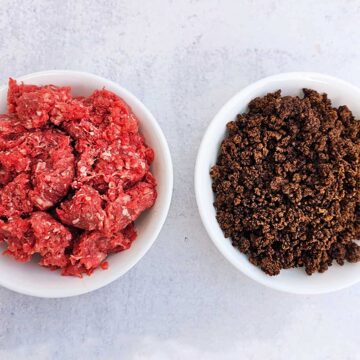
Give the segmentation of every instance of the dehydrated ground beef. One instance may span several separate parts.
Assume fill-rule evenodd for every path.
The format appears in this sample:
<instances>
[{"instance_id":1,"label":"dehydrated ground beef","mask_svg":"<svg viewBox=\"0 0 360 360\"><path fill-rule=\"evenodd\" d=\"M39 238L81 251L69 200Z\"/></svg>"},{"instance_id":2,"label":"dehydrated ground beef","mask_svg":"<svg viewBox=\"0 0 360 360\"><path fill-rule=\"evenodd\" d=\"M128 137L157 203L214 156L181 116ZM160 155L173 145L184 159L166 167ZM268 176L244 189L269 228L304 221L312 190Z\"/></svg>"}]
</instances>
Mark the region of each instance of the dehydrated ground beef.
<instances>
[{"instance_id":1,"label":"dehydrated ground beef","mask_svg":"<svg viewBox=\"0 0 360 360\"><path fill-rule=\"evenodd\" d=\"M138 128L138 121L128 105L115 94L104 89L95 91L90 97L72 97L70 87L42 86L19 84L10 78L8 96L8 114L0 115L0 241L6 244L6 253L23 262L29 261L35 253L41 257L40 265L54 269L61 268L63 274L79 276L83 273L90 274L98 267L107 268L106 257L110 254L128 249L136 237L134 222L142 212L153 205L157 197L155 180L150 171L150 166L154 158L154 152L146 143Z\"/></svg>"},{"instance_id":2,"label":"dehydrated ground beef","mask_svg":"<svg viewBox=\"0 0 360 360\"><path fill-rule=\"evenodd\" d=\"M360 236L360 194L359 190L360 168L360 122L355 119L347 106L333 107L326 94L320 94L313 90L303 89L304 97L281 96L281 90L250 101L247 113L239 114L236 119L227 124L228 133L222 144L216 164L211 170L217 220L226 237L231 239L234 246L247 255L250 261L269 275L278 275L281 269L304 267L307 274L326 271L334 260L342 266L345 261L354 262L360 261L360 248L354 241Z\"/></svg>"}]
</instances>

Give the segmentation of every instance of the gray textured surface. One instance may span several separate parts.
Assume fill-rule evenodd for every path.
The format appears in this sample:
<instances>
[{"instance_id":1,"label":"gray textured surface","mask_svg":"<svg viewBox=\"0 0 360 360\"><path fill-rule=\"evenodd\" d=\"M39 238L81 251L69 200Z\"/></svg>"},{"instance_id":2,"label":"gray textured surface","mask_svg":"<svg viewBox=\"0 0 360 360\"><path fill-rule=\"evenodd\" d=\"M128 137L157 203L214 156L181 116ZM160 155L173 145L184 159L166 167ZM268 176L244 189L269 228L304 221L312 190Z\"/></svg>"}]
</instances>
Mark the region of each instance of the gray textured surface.
<instances>
[{"instance_id":1,"label":"gray textured surface","mask_svg":"<svg viewBox=\"0 0 360 360\"><path fill-rule=\"evenodd\" d=\"M193 191L193 170L197 149L204 130L215 113L226 100L244 86L264 76L280 72L303 70L326 72L360 85L360 1L170 1L42 1L0 0L0 79L3 84L9 76L17 76L36 71L57 68L77 69L92 72L118 82L136 94L151 110L161 125L171 148L175 172L175 190L171 209L166 223L155 245L142 261L122 278L105 288L87 295L68 299L50 300L27 297L0 288L0 360L27 359L226 359L360 359L359 347L360 285L334 294L312 297L288 295L267 289L242 276L217 252L204 231L197 212Z\"/></svg>"}]
</instances>

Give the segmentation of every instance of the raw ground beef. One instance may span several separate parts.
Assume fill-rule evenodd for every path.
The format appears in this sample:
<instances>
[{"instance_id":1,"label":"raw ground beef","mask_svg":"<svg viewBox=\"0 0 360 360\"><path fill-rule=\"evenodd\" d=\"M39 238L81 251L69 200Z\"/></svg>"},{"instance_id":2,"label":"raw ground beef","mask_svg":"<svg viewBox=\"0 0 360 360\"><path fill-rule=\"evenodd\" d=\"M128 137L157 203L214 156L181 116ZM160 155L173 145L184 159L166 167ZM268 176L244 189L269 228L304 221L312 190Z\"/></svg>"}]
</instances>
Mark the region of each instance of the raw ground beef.
<instances>
[{"instance_id":1,"label":"raw ground beef","mask_svg":"<svg viewBox=\"0 0 360 360\"><path fill-rule=\"evenodd\" d=\"M334 261L342 265L345 261L357 263L360 259L360 246L353 241L360 238L360 124L345 105L335 109L326 95L304 88L304 97L281 96L280 90L252 100L247 113L239 114L235 120L227 124L228 133L221 146L216 165L211 169L217 219L226 237L231 238L233 245L248 256L249 260L269 275L277 275L281 269L304 267L307 274L326 271Z\"/></svg>"},{"instance_id":2,"label":"raw ground beef","mask_svg":"<svg viewBox=\"0 0 360 360\"><path fill-rule=\"evenodd\" d=\"M0 116L0 241L7 245L5 253L22 262L29 261L35 253L41 257L40 265L54 269L61 269L63 275L82 276L83 273L90 274L97 268L107 269L108 264L105 260L109 254L128 249L136 237L134 222L141 213L153 205L157 197L155 180L150 171L150 166L154 158L154 151L147 146L138 128L138 121L128 105L115 94L105 89L97 90L89 97L72 97L70 87L42 86L19 84L10 78L8 94L8 113Z\"/></svg>"}]
</instances>

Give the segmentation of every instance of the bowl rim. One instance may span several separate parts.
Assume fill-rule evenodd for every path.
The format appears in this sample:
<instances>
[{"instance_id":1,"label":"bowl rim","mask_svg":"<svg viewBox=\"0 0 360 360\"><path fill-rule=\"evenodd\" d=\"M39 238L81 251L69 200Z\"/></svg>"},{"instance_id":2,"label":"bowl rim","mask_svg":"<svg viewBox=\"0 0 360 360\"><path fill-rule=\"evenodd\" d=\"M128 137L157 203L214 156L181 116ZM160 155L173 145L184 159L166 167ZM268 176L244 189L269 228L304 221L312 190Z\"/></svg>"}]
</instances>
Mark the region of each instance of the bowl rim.
<instances>
[{"instance_id":1,"label":"bowl rim","mask_svg":"<svg viewBox=\"0 0 360 360\"><path fill-rule=\"evenodd\" d=\"M16 284L10 281L4 281L3 277L0 277L0 285L8 289L24 295L43 298L63 298L82 295L99 289L107 285L121 277L137 264L145 255L149 250L157 239L168 215L171 203L173 191L173 165L170 150L164 134L158 122L144 103L128 90L115 82L98 75L83 71L63 69L55 69L30 73L22 76L13 76L18 81L30 81L34 78L47 76L72 75L81 76L88 79L93 79L102 82L105 88L111 87L119 91L121 98L124 94L131 107L136 106L145 114L146 121L150 121L153 129L156 133L165 159L166 176L165 177L165 189L163 204L158 211L156 220L157 224L148 243L144 246L135 254L132 262L121 270L113 273L109 272L109 276L99 284L93 285L89 285L85 288L80 286L75 290L72 289L68 290L64 289L64 293L47 293L42 289L38 289ZM0 87L0 93L7 92L8 85L4 85ZM141 118L140 120L140 130L141 128Z\"/></svg>"},{"instance_id":2,"label":"bowl rim","mask_svg":"<svg viewBox=\"0 0 360 360\"><path fill-rule=\"evenodd\" d=\"M346 81L333 76L316 72L285 72L268 76L260 79L246 86L236 93L228 100L224 104L218 111L208 125L203 136L199 146L195 164L194 179L194 186L196 201L201 220L209 237L220 253L239 271L251 279L269 288L291 294L308 295L314 295L335 292L354 285L360 281L360 277L344 284L310 291L289 288L281 282L277 284L266 280L267 277L257 276L254 271L243 268L241 263L233 258L225 247L224 240L230 241L223 236L218 238L211 229L214 222L219 226L215 218L209 219L205 214L205 206L208 206L208 201L206 204L205 196L202 196L202 189L201 178L205 174L201 173L203 169L201 165L206 157L206 142L216 124L221 118L224 122L224 127L229 120L224 121L222 114L239 102L238 98L244 98L255 90L261 90L264 86L276 81L297 80L303 80L307 78L313 80L342 85L352 90L360 95L360 88Z\"/></svg>"}]
</instances>

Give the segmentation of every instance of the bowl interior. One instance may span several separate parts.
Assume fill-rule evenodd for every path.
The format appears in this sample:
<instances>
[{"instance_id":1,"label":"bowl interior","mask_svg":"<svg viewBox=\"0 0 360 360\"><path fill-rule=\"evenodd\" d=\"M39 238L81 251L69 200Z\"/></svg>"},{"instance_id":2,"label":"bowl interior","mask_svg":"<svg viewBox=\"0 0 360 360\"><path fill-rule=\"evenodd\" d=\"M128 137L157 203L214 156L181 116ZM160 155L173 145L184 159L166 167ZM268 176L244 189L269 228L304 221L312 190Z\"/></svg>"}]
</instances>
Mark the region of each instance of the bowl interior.
<instances>
[{"instance_id":1,"label":"bowl interior","mask_svg":"<svg viewBox=\"0 0 360 360\"><path fill-rule=\"evenodd\" d=\"M226 104L215 117L209 126L205 134L199 150L195 173L195 185L197 201L202 220L209 235L222 254L237 268L251 278L263 284L276 289L294 293L310 294L327 292L337 290L351 285L360 280L360 263L356 264L347 263L342 267L335 264L322 274L317 273L310 276L306 275L303 269L291 269L281 271L280 275L273 277L268 276L248 261L246 256L232 246L229 239L225 239L215 217L216 213L213 206L214 196L211 187L211 180L209 174L210 168L215 164L219 147L225 135L225 126L227 122L234 120L237 114L247 110L247 104L254 98L281 89L283 95L302 95L301 88L308 88L327 93L334 106L347 105L352 111L356 118L360 118L360 90L352 85L338 79L324 75L312 73L290 73L272 76L259 81L241 91Z\"/></svg>"},{"instance_id":2,"label":"bowl interior","mask_svg":"<svg viewBox=\"0 0 360 360\"><path fill-rule=\"evenodd\" d=\"M93 90L105 87L123 98L131 107L140 122L140 131L144 136L148 145L155 150L155 159L151 169L157 181L158 198L154 206L149 210L143 213L136 222L138 237L129 250L109 256L109 269L105 271L97 270L90 277L86 276L82 279L60 276L58 271L50 271L36 264L35 260L28 263L22 264L7 256L1 256L0 261L0 284L13 290L30 295L45 297L63 297L76 295L92 291L109 283L128 271L146 252L155 240L165 220L170 203L172 190L172 165L169 150L163 134L155 119L139 100L126 90L112 82L97 76L85 73L68 71L48 71L29 75L16 79L25 82L39 85L52 84L62 86L71 86L74 95L90 95ZM6 101L7 87L0 89L0 113L6 112Z\"/></svg>"}]
</instances>

